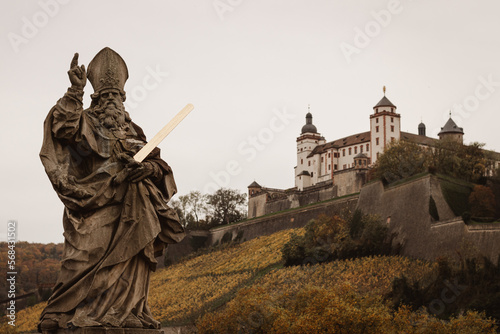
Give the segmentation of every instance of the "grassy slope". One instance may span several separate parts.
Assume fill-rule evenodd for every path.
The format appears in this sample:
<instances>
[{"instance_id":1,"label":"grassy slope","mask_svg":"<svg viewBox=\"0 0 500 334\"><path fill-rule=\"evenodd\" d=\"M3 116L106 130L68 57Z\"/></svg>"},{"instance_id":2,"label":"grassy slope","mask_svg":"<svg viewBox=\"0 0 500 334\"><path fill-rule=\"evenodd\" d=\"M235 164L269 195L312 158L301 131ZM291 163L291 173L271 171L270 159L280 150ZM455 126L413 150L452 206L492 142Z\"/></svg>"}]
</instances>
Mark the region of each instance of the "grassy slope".
<instances>
[{"instance_id":1,"label":"grassy slope","mask_svg":"<svg viewBox=\"0 0 500 334\"><path fill-rule=\"evenodd\" d=\"M178 325L192 323L205 313L216 310L234 297L237 291L244 287L256 285L272 290L295 289L305 285L322 287L340 283L349 284L359 291L374 291L382 294L389 290L392 279L404 273L410 277L418 278L432 269L430 264L401 257L379 257L335 262L311 267L282 268L280 248L289 240L291 233L302 233L302 230L288 230L255 239L236 246L195 257L154 273L151 279L149 301L153 314L164 325ZM31 308L18 312L17 329L24 331L34 331L43 305L39 304Z\"/></svg>"}]
</instances>

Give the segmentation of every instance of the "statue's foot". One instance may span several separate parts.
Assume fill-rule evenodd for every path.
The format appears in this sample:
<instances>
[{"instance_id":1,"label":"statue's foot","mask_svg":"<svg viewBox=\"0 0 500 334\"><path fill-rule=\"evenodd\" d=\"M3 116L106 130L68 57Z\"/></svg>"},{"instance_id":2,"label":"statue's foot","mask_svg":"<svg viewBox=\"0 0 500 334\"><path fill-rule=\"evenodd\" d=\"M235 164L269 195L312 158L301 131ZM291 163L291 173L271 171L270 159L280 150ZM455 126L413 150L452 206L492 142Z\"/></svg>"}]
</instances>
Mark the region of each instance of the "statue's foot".
<instances>
[{"instance_id":1,"label":"statue's foot","mask_svg":"<svg viewBox=\"0 0 500 334\"><path fill-rule=\"evenodd\" d=\"M53 331L57 330L59 327L59 326L58 322L52 319L43 319L40 324L40 328L42 332Z\"/></svg>"},{"instance_id":2,"label":"statue's foot","mask_svg":"<svg viewBox=\"0 0 500 334\"><path fill-rule=\"evenodd\" d=\"M143 325L141 321L136 317L131 314L124 320L123 327L126 328L143 328Z\"/></svg>"}]
</instances>

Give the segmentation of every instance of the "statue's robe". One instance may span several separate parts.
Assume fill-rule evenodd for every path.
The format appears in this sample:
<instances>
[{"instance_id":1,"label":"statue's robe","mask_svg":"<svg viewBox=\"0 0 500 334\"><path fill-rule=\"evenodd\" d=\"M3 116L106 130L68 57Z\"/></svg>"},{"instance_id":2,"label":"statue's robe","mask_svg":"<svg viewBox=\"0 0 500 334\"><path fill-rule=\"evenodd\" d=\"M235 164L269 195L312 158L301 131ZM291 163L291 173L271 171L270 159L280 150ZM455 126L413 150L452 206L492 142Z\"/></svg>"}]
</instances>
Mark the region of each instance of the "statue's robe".
<instances>
[{"instance_id":1,"label":"statue's robe","mask_svg":"<svg viewBox=\"0 0 500 334\"><path fill-rule=\"evenodd\" d=\"M60 274L52 295L40 319L51 319L58 321L60 328L102 326L159 328L159 324L152 316L147 302L150 272L156 269L155 255L161 254L167 244L181 241L186 234L174 210L166 205L176 189L171 169L160 157L158 147L145 160L153 163L156 174L137 183L119 179L124 170L124 162L116 157L123 153L133 156L147 141L140 127L131 122L128 130L110 131L101 125L96 117L82 107L82 93L70 89L51 110L44 123L44 139L40 155L44 167L55 190L65 206L63 220L65 242Z\"/></svg>"}]
</instances>

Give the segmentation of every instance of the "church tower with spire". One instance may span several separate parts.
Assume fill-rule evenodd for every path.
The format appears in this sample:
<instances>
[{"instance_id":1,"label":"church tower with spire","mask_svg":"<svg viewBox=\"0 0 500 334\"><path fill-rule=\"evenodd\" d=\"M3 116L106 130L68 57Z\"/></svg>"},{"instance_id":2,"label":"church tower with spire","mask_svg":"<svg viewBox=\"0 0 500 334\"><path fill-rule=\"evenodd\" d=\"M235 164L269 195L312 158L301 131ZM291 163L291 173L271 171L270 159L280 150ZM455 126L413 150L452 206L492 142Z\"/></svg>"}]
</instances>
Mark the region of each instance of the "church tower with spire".
<instances>
[{"instance_id":1,"label":"church tower with spire","mask_svg":"<svg viewBox=\"0 0 500 334\"><path fill-rule=\"evenodd\" d=\"M371 153L370 151L371 163L374 163L383 152L387 145L394 141L399 141L401 136L401 116L395 112L397 108L385 95L386 89L384 85L383 90L385 96L373 107L374 113L370 117Z\"/></svg>"}]
</instances>

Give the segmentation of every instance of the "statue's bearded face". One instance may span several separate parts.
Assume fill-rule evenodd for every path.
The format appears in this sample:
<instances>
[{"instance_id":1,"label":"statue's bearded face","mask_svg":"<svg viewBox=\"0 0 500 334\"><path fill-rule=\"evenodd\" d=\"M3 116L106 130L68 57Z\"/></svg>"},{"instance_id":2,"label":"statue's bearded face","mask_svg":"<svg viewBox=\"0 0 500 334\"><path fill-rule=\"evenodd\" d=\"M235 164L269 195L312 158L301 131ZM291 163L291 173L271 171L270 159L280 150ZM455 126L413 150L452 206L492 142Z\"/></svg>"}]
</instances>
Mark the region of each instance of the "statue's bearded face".
<instances>
[{"instance_id":1,"label":"statue's bearded face","mask_svg":"<svg viewBox=\"0 0 500 334\"><path fill-rule=\"evenodd\" d=\"M99 95L99 99L97 104L94 108L95 113L102 125L109 129L126 128L131 120L129 114L125 110L121 96L119 91L114 89L103 90Z\"/></svg>"}]
</instances>

